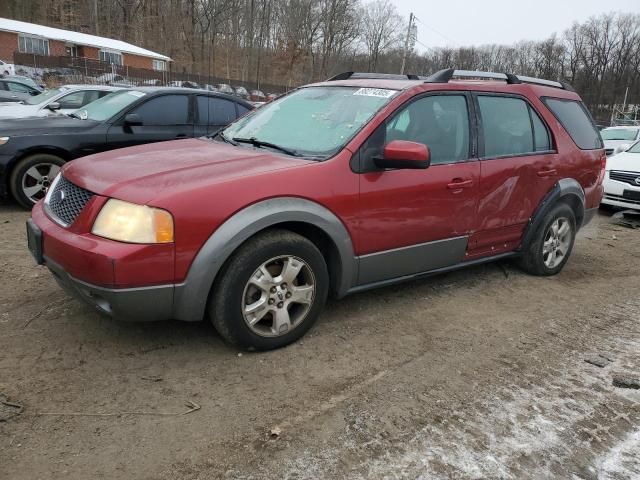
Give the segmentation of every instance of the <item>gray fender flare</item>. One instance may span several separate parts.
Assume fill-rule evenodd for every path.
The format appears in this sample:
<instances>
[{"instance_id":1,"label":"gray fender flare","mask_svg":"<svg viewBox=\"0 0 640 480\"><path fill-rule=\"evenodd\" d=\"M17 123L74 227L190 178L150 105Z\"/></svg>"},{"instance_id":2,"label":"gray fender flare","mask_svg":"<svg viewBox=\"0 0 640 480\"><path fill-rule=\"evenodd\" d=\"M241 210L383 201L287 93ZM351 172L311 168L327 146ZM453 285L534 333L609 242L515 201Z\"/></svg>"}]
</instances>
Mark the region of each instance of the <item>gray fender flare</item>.
<instances>
[{"instance_id":1,"label":"gray fender flare","mask_svg":"<svg viewBox=\"0 0 640 480\"><path fill-rule=\"evenodd\" d=\"M204 317L210 290L219 271L224 263L239 246L256 233L269 227L284 222L300 222L314 225L324 231L334 243L341 263L341 273L337 281L337 294L342 297L354 283L357 273L357 263L350 235L345 227L335 214L321 205L308 200L294 197L267 199L247 207L235 214L218 227L201 248L191 265L184 283L176 286L174 293L174 302L173 315L177 320L198 321Z\"/></svg>"},{"instance_id":2,"label":"gray fender flare","mask_svg":"<svg viewBox=\"0 0 640 480\"><path fill-rule=\"evenodd\" d=\"M519 250L525 250L533 239L535 234L547 213L561 200L572 200L572 205L577 208L576 215L577 229L581 227L585 214L585 194L583 188L575 179L569 178L563 178L557 182L544 198L530 219L529 223L526 228L521 245Z\"/></svg>"}]
</instances>

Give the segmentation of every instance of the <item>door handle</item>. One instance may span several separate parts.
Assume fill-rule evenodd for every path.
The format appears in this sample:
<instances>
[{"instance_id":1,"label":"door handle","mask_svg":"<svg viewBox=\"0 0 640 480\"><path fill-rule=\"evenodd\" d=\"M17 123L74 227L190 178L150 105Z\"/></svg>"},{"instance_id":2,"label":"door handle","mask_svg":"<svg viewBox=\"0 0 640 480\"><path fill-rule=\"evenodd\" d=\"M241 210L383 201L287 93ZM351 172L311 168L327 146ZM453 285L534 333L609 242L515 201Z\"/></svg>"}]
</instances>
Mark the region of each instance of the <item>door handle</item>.
<instances>
[{"instance_id":1,"label":"door handle","mask_svg":"<svg viewBox=\"0 0 640 480\"><path fill-rule=\"evenodd\" d=\"M545 170L541 170L537 172L537 175L540 177L549 177L554 176L557 174L557 170L555 169L547 169Z\"/></svg>"},{"instance_id":2,"label":"door handle","mask_svg":"<svg viewBox=\"0 0 640 480\"><path fill-rule=\"evenodd\" d=\"M461 189L473 186L473 180L454 179L452 182L447 184L447 188L450 189L454 190Z\"/></svg>"}]
</instances>

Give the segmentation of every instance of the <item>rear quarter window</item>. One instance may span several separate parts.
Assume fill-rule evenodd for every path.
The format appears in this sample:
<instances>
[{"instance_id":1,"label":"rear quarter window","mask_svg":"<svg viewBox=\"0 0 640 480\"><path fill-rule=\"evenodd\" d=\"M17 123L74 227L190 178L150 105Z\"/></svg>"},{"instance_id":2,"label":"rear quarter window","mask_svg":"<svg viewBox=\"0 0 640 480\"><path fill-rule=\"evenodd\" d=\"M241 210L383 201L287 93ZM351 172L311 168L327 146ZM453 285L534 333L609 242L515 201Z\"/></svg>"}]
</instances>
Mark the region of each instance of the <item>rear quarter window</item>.
<instances>
[{"instance_id":1,"label":"rear quarter window","mask_svg":"<svg viewBox=\"0 0 640 480\"><path fill-rule=\"evenodd\" d=\"M590 150L603 148L601 137L592 120L586 108L582 102L572 100L552 98L547 97L543 99L545 104L558 120L569 134L577 146L583 150Z\"/></svg>"}]
</instances>

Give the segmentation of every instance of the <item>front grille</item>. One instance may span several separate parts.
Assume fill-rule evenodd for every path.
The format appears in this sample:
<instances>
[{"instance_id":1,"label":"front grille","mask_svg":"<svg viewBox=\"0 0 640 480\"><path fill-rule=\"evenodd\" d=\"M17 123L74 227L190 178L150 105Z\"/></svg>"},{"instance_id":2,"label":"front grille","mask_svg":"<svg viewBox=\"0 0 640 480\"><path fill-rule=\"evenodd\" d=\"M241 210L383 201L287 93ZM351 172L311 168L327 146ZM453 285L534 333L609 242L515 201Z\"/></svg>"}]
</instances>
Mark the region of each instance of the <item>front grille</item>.
<instances>
[{"instance_id":1,"label":"front grille","mask_svg":"<svg viewBox=\"0 0 640 480\"><path fill-rule=\"evenodd\" d=\"M71 225L82 211L94 194L70 182L61 176L48 198L46 202L46 206L50 214L66 226Z\"/></svg>"},{"instance_id":2,"label":"front grille","mask_svg":"<svg viewBox=\"0 0 640 480\"><path fill-rule=\"evenodd\" d=\"M640 188L640 173L627 172L619 171L610 171L609 178L613 180L629 184Z\"/></svg>"}]
</instances>

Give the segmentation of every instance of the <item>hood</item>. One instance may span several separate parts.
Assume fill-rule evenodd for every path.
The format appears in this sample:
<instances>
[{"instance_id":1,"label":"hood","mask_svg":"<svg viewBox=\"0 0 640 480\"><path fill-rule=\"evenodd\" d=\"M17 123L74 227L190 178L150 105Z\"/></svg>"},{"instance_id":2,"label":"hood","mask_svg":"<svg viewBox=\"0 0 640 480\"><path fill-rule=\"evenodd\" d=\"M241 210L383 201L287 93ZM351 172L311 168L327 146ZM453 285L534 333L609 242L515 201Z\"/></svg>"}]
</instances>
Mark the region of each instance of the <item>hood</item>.
<instances>
[{"instance_id":1,"label":"hood","mask_svg":"<svg viewBox=\"0 0 640 480\"><path fill-rule=\"evenodd\" d=\"M606 165L606 170L617 170L631 172L640 172L640 153L635 153L623 152L611 157L607 158Z\"/></svg>"},{"instance_id":2,"label":"hood","mask_svg":"<svg viewBox=\"0 0 640 480\"><path fill-rule=\"evenodd\" d=\"M64 115L58 115L49 117L32 117L22 118L0 119L0 136L28 136L45 135L65 133L78 133L92 128L100 123L89 120L82 120Z\"/></svg>"},{"instance_id":3,"label":"hood","mask_svg":"<svg viewBox=\"0 0 640 480\"><path fill-rule=\"evenodd\" d=\"M68 180L94 193L140 204L148 204L154 199L208 187L215 183L220 183L273 171L294 168L315 163L314 161L280 155L269 150L235 146L205 139L187 139L149 144L106 152L81 158L65 165L62 172Z\"/></svg>"},{"instance_id":4,"label":"hood","mask_svg":"<svg viewBox=\"0 0 640 480\"><path fill-rule=\"evenodd\" d=\"M41 117L39 109L38 111L39 106L34 105L12 104L0 104L0 119L7 118L24 117L37 115Z\"/></svg>"},{"instance_id":5,"label":"hood","mask_svg":"<svg viewBox=\"0 0 640 480\"><path fill-rule=\"evenodd\" d=\"M614 149L619 146L622 145L626 144L628 145L632 145L637 140L604 140L604 143L605 149Z\"/></svg>"}]
</instances>

